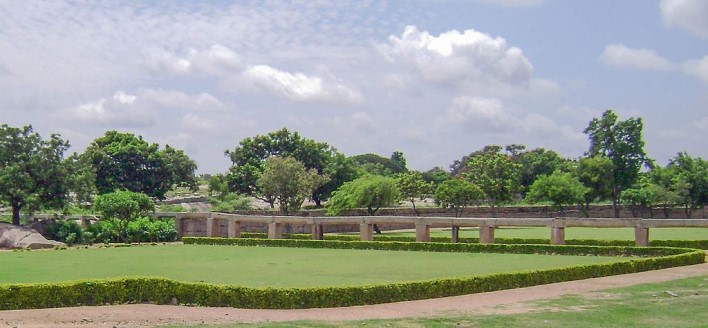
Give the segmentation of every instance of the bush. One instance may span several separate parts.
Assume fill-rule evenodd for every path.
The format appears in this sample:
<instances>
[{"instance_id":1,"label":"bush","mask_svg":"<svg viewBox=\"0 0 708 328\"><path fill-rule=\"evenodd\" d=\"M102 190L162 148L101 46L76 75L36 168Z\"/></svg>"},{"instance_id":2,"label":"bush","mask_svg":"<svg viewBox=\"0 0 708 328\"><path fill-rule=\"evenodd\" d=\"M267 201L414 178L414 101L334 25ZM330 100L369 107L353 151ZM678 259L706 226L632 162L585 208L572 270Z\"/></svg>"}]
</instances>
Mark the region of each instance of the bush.
<instances>
[{"instance_id":1,"label":"bush","mask_svg":"<svg viewBox=\"0 0 708 328\"><path fill-rule=\"evenodd\" d=\"M47 238L66 243L68 245L79 244L83 242L84 240L83 232L80 225L76 221L72 220L52 220L50 224L46 227L46 234Z\"/></svg>"},{"instance_id":2,"label":"bush","mask_svg":"<svg viewBox=\"0 0 708 328\"><path fill-rule=\"evenodd\" d=\"M642 256L615 263L597 264L533 271L496 274L401 283L345 287L285 288L254 288L183 282L160 278L129 278L42 284L10 284L0 285L0 310L6 310L128 303L143 303L170 304L173 298L181 304L204 306L225 306L241 308L285 309L352 306L452 296L621 274L701 263L705 261L704 251L689 249L643 247L603 247L581 246L522 245L426 243L319 241L288 239L280 240L258 239L192 238L186 237L184 243L261 246L326 247L343 248L442 251L539 252L545 254L568 254ZM660 256L647 258L643 256Z\"/></svg>"},{"instance_id":3,"label":"bush","mask_svg":"<svg viewBox=\"0 0 708 328\"><path fill-rule=\"evenodd\" d=\"M166 218L161 219L157 219L150 217L142 217L127 223L125 234L125 239L130 242L171 242L176 240L177 236L177 232L174 220ZM124 241L119 236L118 222L114 219L105 219L89 226L84 234L87 236L86 241L89 243L103 243L120 242Z\"/></svg>"},{"instance_id":4,"label":"bush","mask_svg":"<svg viewBox=\"0 0 708 328\"><path fill-rule=\"evenodd\" d=\"M252 208L251 202L249 198L239 194L235 193L228 193L223 195L219 198L210 197L209 202L212 206L212 212L228 212L242 210L251 210Z\"/></svg>"}]
</instances>

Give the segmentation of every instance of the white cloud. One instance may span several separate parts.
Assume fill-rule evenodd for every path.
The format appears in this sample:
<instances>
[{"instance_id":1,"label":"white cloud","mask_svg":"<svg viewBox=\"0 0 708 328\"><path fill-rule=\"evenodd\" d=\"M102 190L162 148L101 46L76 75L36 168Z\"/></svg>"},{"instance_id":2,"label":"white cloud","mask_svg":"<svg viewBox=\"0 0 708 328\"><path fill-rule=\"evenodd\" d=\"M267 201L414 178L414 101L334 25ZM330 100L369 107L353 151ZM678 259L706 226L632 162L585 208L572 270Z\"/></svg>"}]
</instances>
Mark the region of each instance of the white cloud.
<instances>
[{"instance_id":1,"label":"white cloud","mask_svg":"<svg viewBox=\"0 0 708 328\"><path fill-rule=\"evenodd\" d=\"M530 81L533 68L521 50L516 47L509 47L504 39L499 37L493 38L488 35L471 29L460 32L455 30L443 33L436 37L431 35L426 31L420 31L414 26L407 26L401 36L389 36L388 43L380 46L380 50L387 59L394 63L403 62L416 68L425 79L436 82L460 84L487 84L492 81L515 85L525 85Z\"/></svg>"},{"instance_id":2,"label":"white cloud","mask_svg":"<svg viewBox=\"0 0 708 328\"><path fill-rule=\"evenodd\" d=\"M660 9L663 21L669 26L676 26L683 28L700 37L708 38L708 1L702 0L662 0L660 4Z\"/></svg>"},{"instance_id":3,"label":"white cloud","mask_svg":"<svg viewBox=\"0 0 708 328\"><path fill-rule=\"evenodd\" d=\"M650 70L669 70L674 67L673 63L663 57L658 55L655 51L643 48L637 49L629 48L622 44L612 44L605 47L604 51L600 58L603 63L609 66L624 68L628 68Z\"/></svg>"},{"instance_id":4,"label":"white cloud","mask_svg":"<svg viewBox=\"0 0 708 328\"><path fill-rule=\"evenodd\" d=\"M256 65L248 68L244 73L247 78L255 84L267 90L285 97L291 100L301 102L349 103L358 101L361 97L358 93L340 84L334 82L326 83L322 78L314 76L309 76L299 72L293 73L276 69L267 65Z\"/></svg>"},{"instance_id":5,"label":"white cloud","mask_svg":"<svg viewBox=\"0 0 708 328\"><path fill-rule=\"evenodd\" d=\"M156 121L156 116L158 112L168 113L165 115L173 115L172 111L176 109L188 111L218 109L226 107L223 103L211 95L204 93L196 95L188 95L177 91L154 89L140 89L135 95L126 93L122 91L116 91L111 98L103 98L80 105L70 111L68 115L82 122L104 125L116 125L126 127L142 127L154 125Z\"/></svg>"},{"instance_id":6,"label":"white cloud","mask_svg":"<svg viewBox=\"0 0 708 328\"><path fill-rule=\"evenodd\" d=\"M181 125L188 129L207 130L213 127L212 122L208 119L203 118L196 114L191 113L187 113L184 117L183 115Z\"/></svg>"},{"instance_id":7,"label":"white cloud","mask_svg":"<svg viewBox=\"0 0 708 328\"><path fill-rule=\"evenodd\" d=\"M146 111L135 105L137 97L133 95L129 95L122 91L117 91L112 98L105 98L80 105L71 111L73 118L84 123L91 123L108 126L135 127L141 127L153 125L156 118Z\"/></svg>"},{"instance_id":8,"label":"white cloud","mask_svg":"<svg viewBox=\"0 0 708 328\"><path fill-rule=\"evenodd\" d=\"M240 56L230 49L221 45L213 45L202 52L192 48L188 50L186 55L181 57L173 53L162 50L153 50L147 53L145 63L146 67L151 71L158 73L187 74L193 73L207 75L221 75L228 74L241 69L243 65Z\"/></svg>"},{"instance_id":9,"label":"white cloud","mask_svg":"<svg viewBox=\"0 0 708 328\"><path fill-rule=\"evenodd\" d=\"M708 85L708 56L706 56L699 60L691 60L684 62L681 66L684 72L690 75L697 77L703 81Z\"/></svg>"},{"instance_id":10,"label":"white cloud","mask_svg":"<svg viewBox=\"0 0 708 328\"><path fill-rule=\"evenodd\" d=\"M541 5L545 0L475 0L478 2L482 3L502 6L507 7L529 7Z\"/></svg>"}]
</instances>

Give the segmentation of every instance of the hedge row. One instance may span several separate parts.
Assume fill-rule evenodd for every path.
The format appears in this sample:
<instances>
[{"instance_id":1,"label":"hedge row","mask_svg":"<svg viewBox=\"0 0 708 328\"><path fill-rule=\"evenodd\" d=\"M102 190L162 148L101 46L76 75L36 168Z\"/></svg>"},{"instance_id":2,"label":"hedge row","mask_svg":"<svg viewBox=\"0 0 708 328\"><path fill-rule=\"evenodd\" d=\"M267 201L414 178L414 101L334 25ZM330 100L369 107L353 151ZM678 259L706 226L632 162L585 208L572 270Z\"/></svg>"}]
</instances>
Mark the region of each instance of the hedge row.
<instances>
[{"instance_id":1,"label":"hedge row","mask_svg":"<svg viewBox=\"0 0 708 328\"><path fill-rule=\"evenodd\" d=\"M649 245L655 247L672 247L702 249L708 250L708 240L650 240ZM605 246L621 246L626 247L631 246L635 246L635 242L628 240L606 240L584 239L566 239L566 245L582 245ZM495 243L504 244L550 244L550 239L528 238L495 238ZM415 237L408 236L374 235L374 241L390 241L411 242L415 242ZM342 235L328 234L324 236L325 240L357 241L361 238L357 235ZM284 239L310 239L313 237L308 234L284 234ZM259 238L263 239L267 238L267 234L263 233L241 233L242 238ZM448 243L452 240L448 237L431 237L432 242ZM479 238L459 238L459 243L479 243Z\"/></svg>"},{"instance_id":2,"label":"hedge row","mask_svg":"<svg viewBox=\"0 0 708 328\"><path fill-rule=\"evenodd\" d=\"M703 251L687 249L657 248L527 245L491 245L424 243L320 241L204 238L186 238L184 243L257 246L321 247L351 248L357 245L364 249L386 249L426 251L458 251L531 252L561 254L660 256L651 258L640 257L614 263L588 265L524 272L507 273L416 282L347 287L285 288L255 288L182 282L161 278L144 277L43 284L22 284L0 285L0 310L150 302L158 304L170 304L174 303L204 306L225 306L241 308L284 309L352 306L444 297L499 290L636 272L702 263L706 259Z\"/></svg>"}]
</instances>

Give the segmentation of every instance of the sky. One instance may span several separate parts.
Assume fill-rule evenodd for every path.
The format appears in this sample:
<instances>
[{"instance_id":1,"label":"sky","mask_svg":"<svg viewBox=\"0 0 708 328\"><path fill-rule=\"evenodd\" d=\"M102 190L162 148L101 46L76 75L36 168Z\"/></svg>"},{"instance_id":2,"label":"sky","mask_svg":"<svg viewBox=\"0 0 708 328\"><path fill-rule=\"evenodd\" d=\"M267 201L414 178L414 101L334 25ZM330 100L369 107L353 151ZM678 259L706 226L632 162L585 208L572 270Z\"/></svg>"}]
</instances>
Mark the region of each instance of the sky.
<instances>
[{"instance_id":1,"label":"sky","mask_svg":"<svg viewBox=\"0 0 708 328\"><path fill-rule=\"evenodd\" d=\"M427 170L437 166L448 168L455 160L487 145L520 144L554 150L567 157L577 158L590 148L588 138L583 132L589 121L611 108L623 119L642 117L647 154L662 165L682 150L693 156L708 157L708 0L496 0L360 1L322 0L280 1L0 1L0 123L18 127L30 124L45 138L56 132L72 144L71 152L79 152L109 129L133 133L149 141L182 149L198 163L200 173L226 173L230 164L223 151L235 148L241 140L285 127L315 141L326 142L348 156L371 152L387 157L395 151L403 151L410 169Z\"/></svg>"}]
</instances>

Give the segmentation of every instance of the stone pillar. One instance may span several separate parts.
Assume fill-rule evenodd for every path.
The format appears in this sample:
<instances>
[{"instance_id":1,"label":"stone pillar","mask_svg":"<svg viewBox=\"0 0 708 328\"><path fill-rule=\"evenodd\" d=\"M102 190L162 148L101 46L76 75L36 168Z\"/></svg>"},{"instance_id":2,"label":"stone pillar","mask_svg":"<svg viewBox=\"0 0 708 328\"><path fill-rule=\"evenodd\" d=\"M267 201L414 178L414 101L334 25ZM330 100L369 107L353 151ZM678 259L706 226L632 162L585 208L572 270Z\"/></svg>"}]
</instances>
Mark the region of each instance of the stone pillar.
<instances>
[{"instance_id":1,"label":"stone pillar","mask_svg":"<svg viewBox=\"0 0 708 328\"><path fill-rule=\"evenodd\" d=\"M241 236L241 225L239 221L233 220L229 220L228 223L228 238L240 238Z\"/></svg>"},{"instance_id":2,"label":"stone pillar","mask_svg":"<svg viewBox=\"0 0 708 328\"><path fill-rule=\"evenodd\" d=\"M215 221L213 217L207 217L206 222L206 237L214 237L215 230L214 227L214 221Z\"/></svg>"},{"instance_id":3,"label":"stone pillar","mask_svg":"<svg viewBox=\"0 0 708 328\"><path fill-rule=\"evenodd\" d=\"M635 227L635 245L638 246L645 246L643 247L649 246L649 230L648 228L640 227Z\"/></svg>"},{"instance_id":4,"label":"stone pillar","mask_svg":"<svg viewBox=\"0 0 708 328\"><path fill-rule=\"evenodd\" d=\"M494 229L496 229L492 226L479 226L479 243L481 244L485 244L494 243L495 240L494 235Z\"/></svg>"},{"instance_id":5,"label":"stone pillar","mask_svg":"<svg viewBox=\"0 0 708 328\"><path fill-rule=\"evenodd\" d=\"M372 241L373 239L373 224L364 223L360 223L360 240L363 241Z\"/></svg>"},{"instance_id":6,"label":"stone pillar","mask_svg":"<svg viewBox=\"0 0 708 328\"><path fill-rule=\"evenodd\" d=\"M319 224L313 224L312 227L312 239L315 240L321 240L325 239L323 237L324 232L323 231L323 225Z\"/></svg>"},{"instance_id":7,"label":"stone pillar","mask_svg":"<svg viewBox=\"0 0 708 328\"><path fill-rule=\"evenodd\" d=\"M454 226L453 224L451 231L451 242L454 243L458 243L459 241L459 226Z\"/></svg>"},{"instance_id":8,"label":"stone pillar","mask_svg":"<svg viewBox=\"0 0 708 328\"><path fill-rule=\"evenodd\" d=\"M558 245L565 245L565 240L564 227L552 227L551 230L551 244Z\"/></svg>"},{"instance_id":9,"label":"stone pillar","mask_svg":"<svg viewBox=\"0 0 708 328\"><path fill-rule=\"evenodd\" d=\"M268 238L271 239L282 239L281 223L273 222L269 223L268 230Z\"/></svg>"},{"instance_id":10,"label":"stone pillar","mask_svg":"<svg viewBox=\"0 0 708 328\"><path fill-rule=\"evenodd\" d=\"M177 235L177 239L180 240L182 239L183 235L183 222L182 218L178 217L176 217L174 218Z\"/></svg>"},{"instance_id":11,"label":"stone pillar","mask_svg":"<svg viewBox=\"0 0 708 328\"><path fill-rule=\"evenodd\" d=\"M428 225L424 223L416 223L416 241L423 242L429 242L430 240L430 225Z\"/></svg>"}]
</instances>

